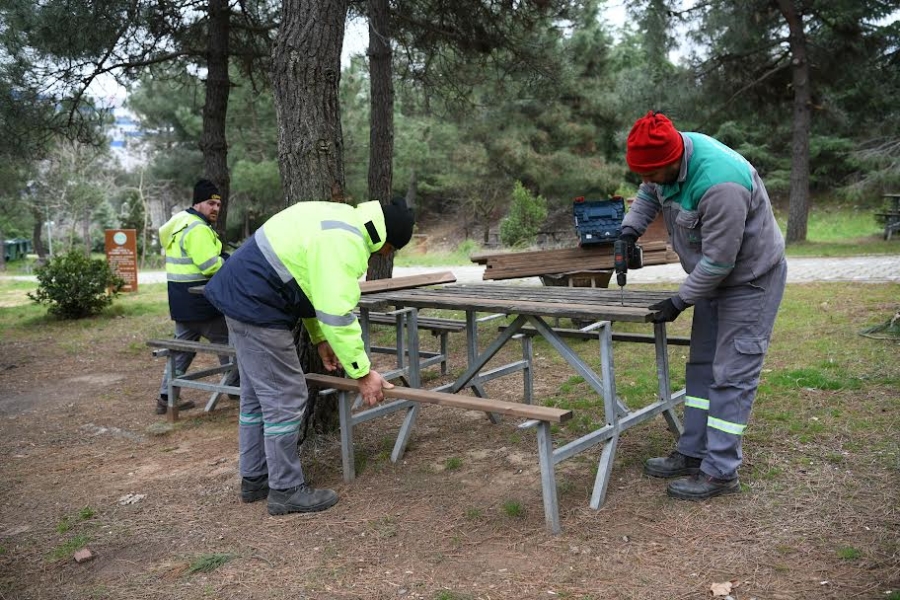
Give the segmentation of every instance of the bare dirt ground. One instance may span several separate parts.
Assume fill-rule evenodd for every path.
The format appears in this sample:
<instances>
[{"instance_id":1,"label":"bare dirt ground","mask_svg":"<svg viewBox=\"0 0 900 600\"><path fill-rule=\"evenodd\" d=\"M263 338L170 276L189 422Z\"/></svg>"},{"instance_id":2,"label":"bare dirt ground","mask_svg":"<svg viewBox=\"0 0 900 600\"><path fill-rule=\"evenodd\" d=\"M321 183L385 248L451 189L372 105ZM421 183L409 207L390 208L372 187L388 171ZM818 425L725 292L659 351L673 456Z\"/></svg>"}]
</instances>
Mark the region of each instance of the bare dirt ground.
<instances>
[{"instance_id":1,"label":"bare dirt ground","mask_svg":"<svg viewBox=\"0 0 900 600\"><path fill-rule=\"evenodd\" d=\"M545 531L534 432L520 432L510 420L492 426L483 414L425 406L403 461L393 465L388 458L399 421L385 418L357 427L357 481L342 483L338 437L318 437L304 446L302 457L312 484L337 489L341 502L320 514L269 517L264 502L247 505L238 502L237 403L225 399L213 413L185 412L173 429L151 411L163 363L152 359L143 341L170 333L167 318L144 316L43 325L0 341L0 599L267 599L286 598L483 600L555 598L598 599L709 599L711 583L735 582L735 600L893 598L900 585L897 441L857 435L849 423L830 422L827 436L807 438L787 432L792 415L761 422L745 450L744 493L697 504L667 499L664 482L641 475L642 459L670 451L672 441L661 418L625 433L621 441L606 504L597 512L588 507L599 450L558 466L562 535ZM873 385L828 393L800 392L803 403L823 409L823 418L856 405L871 410L873 430L896 429L897 388ZM568 377L539 349L535 391L538 398L554 394ZM522 385L515 379L488 387L494 397L516 400ZM457 338L452 363L458 368L465 365L465 350ZM94 559L78 564L72 557L76 549L89 548ZM202 403L206 395L187 391L184 395Z\"/></svg>"}]
</instances>

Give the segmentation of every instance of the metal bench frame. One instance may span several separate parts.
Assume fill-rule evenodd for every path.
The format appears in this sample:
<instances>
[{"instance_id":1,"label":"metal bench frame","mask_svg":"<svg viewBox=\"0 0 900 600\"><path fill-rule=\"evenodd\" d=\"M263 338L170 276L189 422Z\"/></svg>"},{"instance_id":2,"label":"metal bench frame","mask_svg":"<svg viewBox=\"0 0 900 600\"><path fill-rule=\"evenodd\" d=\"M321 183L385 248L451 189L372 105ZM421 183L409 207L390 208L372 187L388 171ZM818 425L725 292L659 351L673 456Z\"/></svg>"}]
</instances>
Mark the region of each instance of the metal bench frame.
<instances>
[{"instance_id":1,"label":"metal bench frame","mask_svg":"<svg viewBox=\"0 0 900 600\"><path fill-rule=\"evenodd\" d=\"M204 408L205 412L212 411L223 394L240 395L240 387L226 385L229 376L236 367L234 359L236 352L234 348L228 345L170 339L171 340L148 340L147 345L153 348L152 355L156 357L166 357L168 361L168 371L170 375L168 386L168 398L169 406L166 417L173 422L178 420L178 400L181 388L198 389L212 393ZM175 356L177 352L209 353L219 355L226 355L232 357L232 361L227 364L177 375L175 369ZM201 380L220 374L219 384Z\"/></svg>"}]
</instances>

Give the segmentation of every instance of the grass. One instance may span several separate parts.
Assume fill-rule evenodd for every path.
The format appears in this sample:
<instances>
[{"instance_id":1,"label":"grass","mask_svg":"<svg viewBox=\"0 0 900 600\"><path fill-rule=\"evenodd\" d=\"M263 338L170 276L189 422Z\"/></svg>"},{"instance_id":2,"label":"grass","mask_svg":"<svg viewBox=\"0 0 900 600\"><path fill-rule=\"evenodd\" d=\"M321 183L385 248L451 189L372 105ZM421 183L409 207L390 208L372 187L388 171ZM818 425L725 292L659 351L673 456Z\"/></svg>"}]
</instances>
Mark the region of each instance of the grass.
<instances>
[{"instance_id":1,"label":"grass","mask_svg":"<svg viewBox=\"0 0 900 600\"><path fill-rule=\"evenodd\" d=\"M451 457L445 460L445 470L450 471L459 469L462 465L462 459L458 457Z\"/></svg>"},{"instance_id":2,"label":"grass","mask_svg":"<svg viewBox=\"0 0 900 600\"><path fill-rule=\"evenodd\" d=\"M190 565L186 573L188 575L199 573L208 573L214 571L234 558L234 555L225 553L213 553L203 555L193 560Z\"/></svg>"},{"instance_id":3,"label":"grass","mask_svg":"<svg viewBox=\"0 0 900 600\"><path fill-rule=\"evenodd\" d=\"M517 501L512 500L508 500L503 503L502 508L502 512L507 516L513 518L518 518L524 516L524 509L521 503Z\"/></svg>"},{"instance_id":4,"label":"grass","mask_svg":"<svg viewBox=\"0 0 900 600\"><path fill-rule=\"evenodd\" d=\"M70 539L58 546L51 552L50 557L53 560L71 559L73 554L87 545L90 540L89 536L85 534L79 534L74 536Z\"/></svg>"},{"instance_id":5,"label":"grass","mask_svg":"<svg viewBox=\"0 0 900 600\"><path fill-rule=\"evenodd\" d=\"M897 460L896 445L890 442L891 419L900 409L900 401L892 391L900 388L900 365L896 362L897 340L874 340L858 335L865 327L890 317L898 307L897 285L866 285L862 294L857 284L789 284L778 319L745 439L748 446L800 449L808 455L810 445L819 448L815 461L849 469L857 464L850 453L868 448L870 459L886 466ZM535 339L534 352L547 362L540 369L555 373L556 384L545 397L545 404L574 410L575 418L554 430L556 442L562 444L601 426L605 421L602 400L543 339ZM658 394L652 345L614 343L617 394L632 410L646 405ZM795 469L782 457L774 455L752 465L753 478L776 483L790 479ZM688 348L669 347L669 364L673 390L683 388ZM671 439L660 429L641 431L647 451L669 452ZM596 370L599 366L595 343L569 340L572 348ZM690 314L670 325L669 335L689 335ZM616 323L616 330L639 332L647 326ZM621 454L617 460L628 461L627 455Z\"/></svg>"},{"instance_id":6,"label":"grass","mask_svg":"<svg viewBox=\"0 0 900 600\"><path fill-rule=\"evenodd\" d=\"M839 557L843 560L856 560L862 557L862 551L852 547L846 546L844 547L840 547L837 552Z\"/></svg>"}]
</instances>

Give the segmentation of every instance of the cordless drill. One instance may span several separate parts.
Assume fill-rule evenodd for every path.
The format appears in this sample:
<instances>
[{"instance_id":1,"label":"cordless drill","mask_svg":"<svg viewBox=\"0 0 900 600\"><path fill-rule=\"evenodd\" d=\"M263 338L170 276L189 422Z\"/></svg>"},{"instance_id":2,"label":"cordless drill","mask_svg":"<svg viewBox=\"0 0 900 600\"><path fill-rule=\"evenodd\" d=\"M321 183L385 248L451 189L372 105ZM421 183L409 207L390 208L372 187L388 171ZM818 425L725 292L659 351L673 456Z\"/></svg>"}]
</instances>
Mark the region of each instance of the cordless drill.
<instances>
[{"instance_id":1,"label":"cordless drill","mask_svg":"<svg viewBox=\"0 0 900 600\"><path fill-rule=\"evenodd\" d=\"M643 265L643 256L642 247L636 244L629 244L625 239L617 239L614 244L614 267L616 274L616 279L621 292L621 304L624 305L624 288L627 278L626 274L629 268L634 269L640 269Z\"/></svg>"}]
</instances>

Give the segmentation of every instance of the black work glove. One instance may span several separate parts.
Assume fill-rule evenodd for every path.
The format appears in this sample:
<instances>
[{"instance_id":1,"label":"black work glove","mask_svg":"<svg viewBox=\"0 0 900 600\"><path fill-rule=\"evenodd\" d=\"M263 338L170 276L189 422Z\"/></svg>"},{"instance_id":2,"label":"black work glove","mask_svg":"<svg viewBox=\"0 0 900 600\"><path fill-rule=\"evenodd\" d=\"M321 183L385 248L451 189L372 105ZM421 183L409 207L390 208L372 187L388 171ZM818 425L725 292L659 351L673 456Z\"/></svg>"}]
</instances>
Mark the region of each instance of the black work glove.
<instances>
[{"instance_id":1,"label":"black work glove","mask_svg":"<svg viewBox=\"0 0 900 600\"><path fill-rule=\"evenodd\" d=\"M649 309L658 312L653 318L653 323L662 323L671 322L677 319L683 309L678 308L672 298L670 298L652 305L648 307Z\"/></svg>"},{"instance_id":2,"label":"black work glove","mask_svg":"<svg viewBox=\"0 0 900 600\"><path fill-rule=\"evenodd\" d=\"M629 251L634 247L638 238L632 234L621 234L618 239L626 242Z\"/></svg>"}]
</instances>

